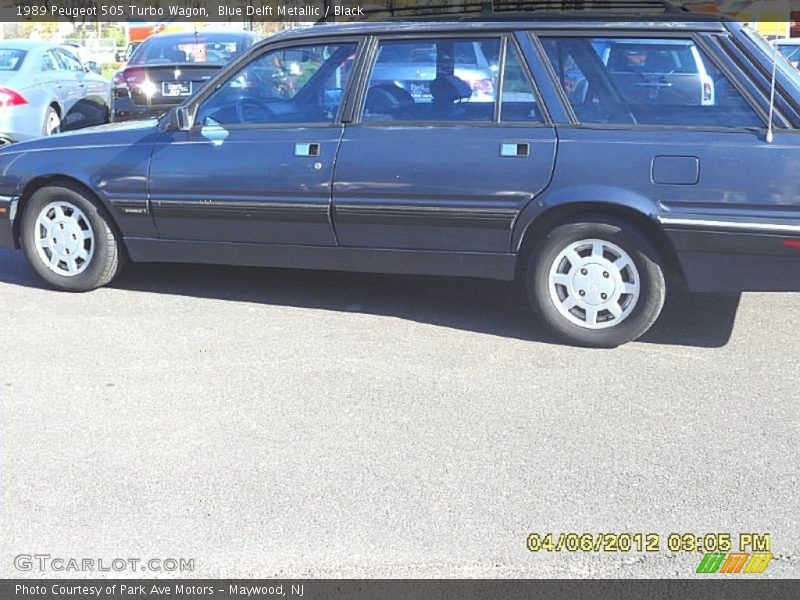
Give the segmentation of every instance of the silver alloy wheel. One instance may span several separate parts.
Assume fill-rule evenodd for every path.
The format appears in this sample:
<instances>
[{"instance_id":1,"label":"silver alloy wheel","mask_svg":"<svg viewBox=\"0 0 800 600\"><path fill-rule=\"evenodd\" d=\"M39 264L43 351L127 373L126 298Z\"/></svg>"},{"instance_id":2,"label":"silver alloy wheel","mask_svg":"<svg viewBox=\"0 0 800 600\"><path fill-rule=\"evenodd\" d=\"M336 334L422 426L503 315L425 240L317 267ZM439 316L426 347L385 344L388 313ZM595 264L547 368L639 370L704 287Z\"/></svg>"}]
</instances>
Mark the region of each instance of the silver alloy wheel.
<instances>
[{"instance_id":1,"label":"silver alloy wheel","mask_svg":"<svg viewBox=\"0 0 800 600\"><path fill-rule=\"evenodd\" d=\"M39 257L47 268L59 275L70 277L82 273L90 263L94 252L95 242L92 228L88 219L80 209L69 202L58 201L51 203L44 207L37 217L34 230L36 249Z\"/></svg>"},{"instance_id":2,"label":"silver alloy wheel","mask_svg":"<svg viewBox=\"0 0 800 600\"><path fill-rule=\"evenodd\" d=\"M638 271L631 257L619 246L604 240L588 239L572 243L560 252L552 264L549 272L548 283L550 297L559 313L574 324L584 328L597 330L616 326L629 316L639 300L641 281Z\"/></svg>"},{"instance_id":3,"label":"silver alloy wheel","mask_svg":"<svg viewBox=\"0 0 800 600\"><path fill-rule=\"evenodd\" d=\"M61 123L60 117L54 109L50 109L48 113L45 127L46 135L52 135L58 133Z\"/></svg>"}]
</instances>

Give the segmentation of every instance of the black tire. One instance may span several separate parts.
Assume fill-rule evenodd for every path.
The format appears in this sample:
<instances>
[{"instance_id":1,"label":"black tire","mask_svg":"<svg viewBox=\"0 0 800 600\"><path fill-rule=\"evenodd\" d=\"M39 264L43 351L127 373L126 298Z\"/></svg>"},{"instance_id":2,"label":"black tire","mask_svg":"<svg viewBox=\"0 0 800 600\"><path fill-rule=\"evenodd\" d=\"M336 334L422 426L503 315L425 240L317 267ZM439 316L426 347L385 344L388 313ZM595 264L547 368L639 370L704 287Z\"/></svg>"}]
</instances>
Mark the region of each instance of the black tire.
<instances>
[{"instance_id":1,"label":"black tire","mask_svg":"<svg viewBox=\"0 0 800 600\"><path fill-rule=\"evenodd\" d=\"M125 261L125 255L121 240L112 225L112 221L105 208L97 201L77 186L65 182L38 189L26 203L23 212L20 231L21 243L28 262L33 270L52 288L65 291L80 292L92 290L105 285L112 281L122 269ZM86 218L91 226L93 234L91 255L82 271L74 275L62 275L49 268L40 255L37 248L37 219L42 210L51 203L58 201L68 202L78 208Z\"/></svg>"},{"instance_id":2,"label":"black tire","mask_svg":"<svg viewBox=\"0 0 800 600\"><path fill-rule=\"evenodd\" d=\"M638 339L653 325L662 310L666 294L666 285L659 254L638 227L624 219L602 215L587 215L561 224L554 228L531 253L525 274L528 297L533 308L552 331L569 343L581 346L611 348ZM591 239L606 241L625 251L633 262L639 275L639 296L629 313L618 324L599 329L592 329L575 323L560 312L551 296L550 287L550 270L559 255L572 244ZM605 312L610 323L613 319L610 312ZM581 314L582 309L578 308L577 315Z\"/></svg>"}]
</instances>

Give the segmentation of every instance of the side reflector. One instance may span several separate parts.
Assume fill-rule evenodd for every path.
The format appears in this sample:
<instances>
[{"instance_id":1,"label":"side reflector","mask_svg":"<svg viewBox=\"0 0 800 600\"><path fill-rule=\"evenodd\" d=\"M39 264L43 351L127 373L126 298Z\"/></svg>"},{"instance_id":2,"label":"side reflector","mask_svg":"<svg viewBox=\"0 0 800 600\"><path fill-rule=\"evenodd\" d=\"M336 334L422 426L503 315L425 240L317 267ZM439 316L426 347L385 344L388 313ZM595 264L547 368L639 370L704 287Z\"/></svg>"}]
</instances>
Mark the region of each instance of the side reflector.
<instances>
[{"instance_id":1,"label":"side reflector","mask_svg":"<svg viewBox=\"0 0 800 600\"><path fill-rule=\"evenodd\" d=\"M783 243L784 246L794 248L800 248L800 239L796 240L792 239L788 240L784 240Z\"/></svg>"}]
</instances>

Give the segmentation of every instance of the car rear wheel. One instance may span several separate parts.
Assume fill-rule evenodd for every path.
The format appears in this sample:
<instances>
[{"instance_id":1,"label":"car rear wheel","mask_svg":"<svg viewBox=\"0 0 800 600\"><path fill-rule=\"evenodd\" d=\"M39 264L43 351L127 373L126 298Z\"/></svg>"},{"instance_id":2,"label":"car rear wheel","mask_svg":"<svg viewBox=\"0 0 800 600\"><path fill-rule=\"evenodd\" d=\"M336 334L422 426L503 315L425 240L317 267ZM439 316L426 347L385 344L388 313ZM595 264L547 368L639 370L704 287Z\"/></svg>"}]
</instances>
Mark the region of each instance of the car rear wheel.
<instances>
[{"instance_id":1,"label":"car rear wheel","mask_svg":"<svg viewBox=\"0 0 800 600\"><path fill-rule=\"evenodd\" d=\"M49 106L46 113L43 129L43 133L46 137L54 134L60 132L61 123L61 119L57 111L53 106Z\"/></svg>"},{"instance_id":2,"label":"car rear wheel","mask_svg":"<svg viewBox=\"0 0 800 600\"><path fill-rule=\"evenodd\" d=\"M556 226L532 254L526 273L528 294L532 306L553 331L568 342L590 347L613 347L637 339L649 329L660 314L665 300L666 286L658 253L637 228L622 219L598 216L586 217Z\"/></svg>"},{"instance_id":3,"label":"car rear wheel","mask_svg":"<svg viewBox=\"0 0 800 600\"><path fill-rule=\"evenodd\" d=\"M53 288L68 291L88 291L107 284L121 271L123 259L121 242L111 225L111 220L104 208L76 187L63 184L41 188L34 193L26 204L21 225L21 241L27 260L35 272Z\"/></svg>"}]
</instances>

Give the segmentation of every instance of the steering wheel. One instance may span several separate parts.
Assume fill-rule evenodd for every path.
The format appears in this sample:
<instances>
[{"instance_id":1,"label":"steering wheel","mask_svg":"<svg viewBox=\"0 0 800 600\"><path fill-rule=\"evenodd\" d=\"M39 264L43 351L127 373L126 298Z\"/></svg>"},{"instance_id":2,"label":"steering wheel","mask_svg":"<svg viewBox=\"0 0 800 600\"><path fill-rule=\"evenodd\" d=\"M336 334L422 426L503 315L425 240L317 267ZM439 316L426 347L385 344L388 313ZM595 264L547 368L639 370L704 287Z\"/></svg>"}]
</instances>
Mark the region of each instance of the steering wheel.
<instances>
[{"instance_id":1,"label":"steering wheel","mask_svg":"<svg viewBox=\"0 0 800 600\"><path fill-rule=\"evenodd\" d=\"M248 107L253 108L262 112L269 118L274 117L274 113L270 107L264 102L252 97L246 97L237 101L235 106L238 122L244 124L248 122L247 115L247 111Z\"/></svg>"}]
</instances>

